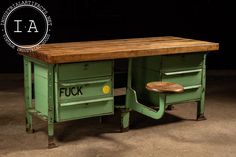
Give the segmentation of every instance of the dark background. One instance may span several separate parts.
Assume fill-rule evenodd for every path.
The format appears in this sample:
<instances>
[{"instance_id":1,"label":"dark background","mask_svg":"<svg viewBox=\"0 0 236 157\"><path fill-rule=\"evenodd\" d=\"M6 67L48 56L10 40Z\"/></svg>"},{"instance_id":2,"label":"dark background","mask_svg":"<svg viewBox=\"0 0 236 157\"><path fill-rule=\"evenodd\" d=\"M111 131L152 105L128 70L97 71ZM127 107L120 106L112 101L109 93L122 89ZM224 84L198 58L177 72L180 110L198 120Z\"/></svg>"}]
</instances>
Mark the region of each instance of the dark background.
<instances>
[{"instance_id":1,"label":"dark background","mask_svg":"<svg viewBox=\"0 0 236 157\"><path fill-rule=\"evenodd\" d=\"M236 69L236 62L234 58L234 52L236 29L235 18L236 9L233 1L199 0L157 0L153 1L145 0L141 1L121 0L52 0L44 1L34 0L46 8L52 19L53 24L51 32L51 36L48 42L63 42L76 41L95 40L139 37L162 36L170 35L198 39L216 42L220 42L220 49L219 53L209 53L207 63L208 64L208 69ZM6 44L2 37L0 37L0 72L22 72L22 56L20 56L11 48ZM1 16L8 7L17 1L10 0L1 2L0 12Z\"/></svg>"}]
</instances>

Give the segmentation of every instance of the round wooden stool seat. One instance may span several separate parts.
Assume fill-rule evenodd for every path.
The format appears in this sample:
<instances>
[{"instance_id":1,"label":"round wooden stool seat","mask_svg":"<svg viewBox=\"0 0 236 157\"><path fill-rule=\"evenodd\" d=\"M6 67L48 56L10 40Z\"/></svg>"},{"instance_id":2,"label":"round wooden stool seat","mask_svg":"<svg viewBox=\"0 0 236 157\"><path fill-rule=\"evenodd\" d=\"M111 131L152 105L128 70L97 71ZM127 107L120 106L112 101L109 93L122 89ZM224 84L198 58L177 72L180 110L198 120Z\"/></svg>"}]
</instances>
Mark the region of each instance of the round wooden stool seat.
<instances>
[{"instance_id":1,"label":"round wooden stool seat","mask_svg":"<svg viewBox=\"0 0 236 157\"><path fill-rule=\"evenodd\" d=\"M184 91L184 87L182 85L170 82L150 82L146 84L146 88L147 90L161 93L167 92L180 93Z\"/></svg>"}]
</instances>

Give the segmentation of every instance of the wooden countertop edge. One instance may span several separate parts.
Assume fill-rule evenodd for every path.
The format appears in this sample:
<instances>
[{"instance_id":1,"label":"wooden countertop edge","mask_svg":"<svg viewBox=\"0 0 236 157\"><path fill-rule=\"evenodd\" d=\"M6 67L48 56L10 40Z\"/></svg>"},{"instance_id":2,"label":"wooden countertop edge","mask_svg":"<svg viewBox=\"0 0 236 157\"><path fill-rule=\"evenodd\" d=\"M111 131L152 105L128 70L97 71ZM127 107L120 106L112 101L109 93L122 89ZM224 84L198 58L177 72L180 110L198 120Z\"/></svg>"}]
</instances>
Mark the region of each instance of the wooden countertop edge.
<instances>
[{"instance_id":1,"label":"wooden countertop edge","mask_svg":"<svg viewBox=\"0 0 236 157\"><path fill-rule=\"evenodd\" d=\"M91 54L84 54L73 56L75 55L59 56L52 56L42 55L45 57L42 57L36 58L42 61L51 64L70 63L76 62L93 61L105 60L116 59L128 58L143 57L148 56L163 55L180 54L189 53L206 52L215 51L219 50L219 43L210 43L210 41L208 45L207 43L204 47L202 45L198 45L194 46L195 50L192 50L193 46L189 47L174 47L158 49L158 54L156 49L150 50L152 49L146 50L141 50L114 52L115 56L107 55L107 53L97 53L93 55L95 57L91 57ZM148 53L144 55L145 51L148 51ZM130 53L127 56L126 53Z\"/></svg>"},{"instance_id":2,"label":"wooden countertop edge","mask_svg":"<svg viewBox=\"0 0 236 157\"><path fill-rule=\"evenodd\" d=\"M187 53L191 53L204 52L215 51L219 50L219 43L210 42L206 42L208 43L198 45L184 46L180 46L174 47L176 46L170 47L165 47L158 49L151 49L145 50L147 49L139 50L115 51L109 53L113 55L108 55L108 53L98 53L90 54L92 53L84 54L77 54L53 56L53 54L48 55L50 54L38 53L37 51L33 52L17 52L21 55L31 57L50 64L68 63L77 62L89 61L106 60L113 59L130 58L146 56L165 55L176 54Z\"/></svg>"}]
</instances>

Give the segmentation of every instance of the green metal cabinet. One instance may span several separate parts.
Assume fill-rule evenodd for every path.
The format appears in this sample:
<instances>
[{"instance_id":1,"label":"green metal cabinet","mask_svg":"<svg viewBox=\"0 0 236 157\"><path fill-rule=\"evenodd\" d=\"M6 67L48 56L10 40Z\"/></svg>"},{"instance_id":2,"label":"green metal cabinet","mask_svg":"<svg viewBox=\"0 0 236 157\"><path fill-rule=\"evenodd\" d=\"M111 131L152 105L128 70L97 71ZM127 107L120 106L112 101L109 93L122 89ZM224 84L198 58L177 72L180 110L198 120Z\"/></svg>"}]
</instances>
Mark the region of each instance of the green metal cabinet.
<instances>
[{"instance_id":1,"label":"green metal cabinet","mask_svg":"<svg viewBox=\"0 0 236 157\"><path fill-rule=\"evenodd\" d=\"M185 92L178 94L168 94L166 98L166 103L168 104L181 102L188 101L199 101L202 96L202 92L205 87L203 77L205 70L204 66L205 60L205 53L197 53L195 54L169 55L150 57L145 57L133 59L133 66L132 71L133 79L132 86L134 90L136 90L138 98L143 102L154 104L158 104L158 99L156 99L157 95L146 90L145 87L146 83L154 81L173 82L180 84L184 86Z\"/></svg>"},{"instance_id":2,"label":"green metal cabinet","mask_svg":"<svg viewBox=\"0 0 236 157\"><path fill-rule=\"evenodd\" d=\"M33 132L32 121L32 114L33 114L43 119L48 121L49 149L55 146L53 141L54 129L54 123L66 121L91 117L114 114L113 80L113 60L106 61L86 62L62 64L48 64L32 58L24 57L25 83L25 93L26 125L27 132ZM32 100L32 83L34 86L34 93L35 97L33 102ZM33 70L33 76L31 75Z\"/></svg>"},{"instance_id":3,"label":"green metal cabinet","mask_svg":"<svg viewBox=\"0 0 236 157\"><path fill-rule=\"evenodd\" d=\"M126 103L124 107L121 116L122 129L127 130L129 126L129 114L131 110L133 110L150 117L156 119L160 119L164 115L165 109L170 105L183 102L192 101L197 102L197 120L204 120L205 96L205 67L206 53L193 53L191 54L177 54L147 57L133 58L129 60L129 70L126 99ZM152 92L148 91L145 87L148 82L154 82L152 81L172 82L180 84L184 86L184 92L171 94L172 93L159 94ZM156 110L149 107L151 106L155 106L160 109Z\"/></svg>"},{"instance_id":4,"label":"green metal cabinet","mask_svg":"<svg viewBox=\"0 0 236 157\"><path fill-rule=\"evenodd\" d=\"M101 62L89 62L81 63L59 64L55 66L54 77L55 108L55 121L59 122L90 117L105 115L114 113L113 90L113 74L112 69L113 61L103 61ZM35 104L35 110L41 115L48 117L48 97L47 93L48 87L48 69L43 66L38 64L34 64ZM103 92L103 88L109 88L108 91Z\"/></svg>"},{"instance_id":5,"label":"green metal cabinet","mask_svg":"<svg viewBox=\"0 0 236 157\"><path fill-rule=\"evenodd\" d=\"M55 66L54 77L54 81L55 89L54 87L55 99L55 121L59 122L90 117L105 115L114 113L113 90L113 82L112 61L104 61L100 62L89 62L81 63L59 64ZM35 98L35 111L46 117L48 116L48 96L47 92L48 88L48 70L46 67L36 64L34 66ZM107 93L103 91L103 87L109 88Z\"/></svg>"}]
</instances>

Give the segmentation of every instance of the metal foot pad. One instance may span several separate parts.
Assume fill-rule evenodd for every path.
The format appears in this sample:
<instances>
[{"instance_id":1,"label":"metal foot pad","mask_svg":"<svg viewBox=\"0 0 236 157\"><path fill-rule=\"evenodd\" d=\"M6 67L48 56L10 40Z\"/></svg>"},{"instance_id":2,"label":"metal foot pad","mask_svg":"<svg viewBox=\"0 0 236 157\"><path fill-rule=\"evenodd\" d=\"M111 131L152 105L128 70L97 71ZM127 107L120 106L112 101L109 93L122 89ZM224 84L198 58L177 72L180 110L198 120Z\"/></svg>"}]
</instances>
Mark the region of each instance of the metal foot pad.
<instances>
[{"instance_id":1,"label":"metal foot pad","mask_svg":"<svg viewBox=\"0 0 236 157\"><path fill-rule=\"evenodd\" d=\"M197 121L201 121L206 120L206 116L205 118L204 114L201 114L197 116Z\"/></svg>"},{"instance_id":2,"label":"metal foot pad","mask_svg":"<svg viewBox=\"0 0 236 157\"><path fill-rule=\"evenodd\" d=\"M54 142L54 137L48 137L48 149L56 148L57 146Z\"/></svg>"},{"instance_id":3,"label":"metal foot pad","mask_svg":"<svg viewBox=\"0 0 236 157\"><path fill-rule=\"evenodd\" d=\"M123 128L122 126L120 130L122 132L128 132L129 131L129 127Z\"/></svg>"},{"instance_id":4,"label":"metal foot pad","mask_svg":"<svg viewBox=\"0 0 236 157\"><path fill-rule=\"evenodd\" d=\"M26 132L30 134L34 133L36 131L34 129L26 128Z\"/></svg>"}]
</instances>

